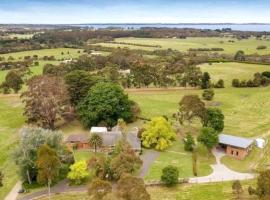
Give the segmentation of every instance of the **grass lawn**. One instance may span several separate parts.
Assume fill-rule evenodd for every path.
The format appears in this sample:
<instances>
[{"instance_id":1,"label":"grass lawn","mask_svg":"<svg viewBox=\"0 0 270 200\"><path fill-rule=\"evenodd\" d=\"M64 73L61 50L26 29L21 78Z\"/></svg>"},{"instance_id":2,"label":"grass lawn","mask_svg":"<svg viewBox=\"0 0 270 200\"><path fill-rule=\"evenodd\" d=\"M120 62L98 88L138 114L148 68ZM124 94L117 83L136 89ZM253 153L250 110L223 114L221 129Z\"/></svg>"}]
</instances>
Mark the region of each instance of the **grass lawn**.
<instances>
[{"instance_id":1,"label":"grass lawn","mask_svg":"<svg viewBox=\"0 0 270 200\"><path fill-rule=\"evenodd\" d=\"M102 153L98 153L98 151L96 154L92 151L88 150L77 150L75 151L74 152L75 161L77 162L80 161L87 161L92 157L96 155L97 156L99 156L103 155Z\"/></svg>"},{"instance_id":2,"label":"grass lawn","mask_svg":"<svg viewBox=\"0 0 270 200\"><path fill-rule=\"evenodd\" d=\"M222 54L223 53L235 54L238 50L243 50L247 54L251 54L255 53L262 54L270 54L270 41L266 40L257 40L254 38L243 40L239 40L231 38L209 37L188 37L190 38L183 39L161 38L118 38L114 40L117 42L121 42L137 44L148 45L160 45L164 50L169 48L181 51L186 51L191 48L223 48ZM160 48L138 46L123 44L99 43L99 45L107 46L112 47L127 47L133 49L137 49L154 50ZM268 47L264 50L259 50L255 49L260 45L264 45ZM228 42L230 40L234 40L234 43Z\"/></svg>"},{"instance_id":3,"label":"grass lawn","mask_svg":"<svg viewBox=\"0 0 270 200\"><path fill-rule=\"evenodd\" d=\"M145 178L147 180L160 180L160 177L162 173L162 169L168 165L172 165L177 167L179 171L179 176L182 178L192 177L193 176L192 167L192 154L189 152L184 151L184 146L182 141L176 141L172 147L163 152L160 152L160 155L150 168ZM211 156L208 160L207 151L207 150L201 146L200 146L199 150L198 159L198 174L199 176L203 176L211 174L212 170L209 164L211 164L215 162L214 157Z\"/></svg>"},{"instance_id":4,"label":"grass lawn","mask_svg":"<svg viewBox=\"0 0 270 200\"><path fill-rule=\"evenodd\" d=\"M19 58L24 58L24 56L31 56L38 55L40 59L41 58L45 56L55 56L56 59L66 59L75 58L84 53L82 49L63 48L56 48L54 49L48 49L36 50L17 52L5 54L0 54L1 57L5 57L6 59L10 56L14 57L16 59L14 60L19 60ZM62 52L64 53L62 56ZM80 53L77 52L80 51ZM69 55L68 53L69 51Z\"/></svg>"},{"instance_id":5,"label":"grass lawn","mask_svg":"<svg viewBox=\"0 0 270 200\"><path fill-rule=\"evenodd\" d=\"M222 182L224 183L201 184L195 184L191 185L189 184L185 184L170 188L157 186L158 187L148 187L147 190L151 196L151 200L217 200L215 199L224 200L231 200L237 197L233 193L231 188L232 182ZM67 193L65 194L59 194L52 196L52 200L74 200L72 199L89 200L87 193ZM241 199L250 200L259 200L254 196L248 195L248 186L254 185L254 181L243 181L242 184L244 191L241 195ZM49 200L45 197L39 200Z\"/></svg>"},{"instance_id":6,"label":"grass lawn","mask_svg":"<svg viewBox=\"0 0 270 200\"><path fill-rule=\"evenodd\" d=\"M0 168L4 174L4 186L0 190L0 199L4 199L5 196L15 184L18 179L17 168L12 157L12 153L14 149L18 143L18 129L23 126L25 120L22 114L22 106L20 102L19 97L9 96L1 96L0 101L0 108L1 112L0 113Z\"/></svg>"},{"instance_id":7,"label":"grass lawn","mask_svg":"<svg viewBox=\"0 0 270 200\"><path fill-rule=\"evenodd\" d=\"M235 88L215 89L215 95L213 102L221 108L225 116L225 127L224 132L236 135L251 137L259 136L267 132L270 128L270 118L269 114L270 110L270 103L269 99L270 93L270 87L264 88ZM168 91L164 90L160 91L149 91L145 90L133 92L129 92L129 97L140 105L142 112L142 116L148 118L165 115L171 118L174 113L177 112L179 102L184 95L191 94L197 94L201 96L202 90L190 90L181 89L173 91Z\"/></svg>"},{"instance_id":8,"label":"grass lawn","mask_svg":"<svg viewBox=\"0 0 270 200\"><path fill-rule=\"evenodd\" d=\"M214 63L211 65L207 64L203 64L199 66L204 73L205 71L210 73L211 79L213 82L217 82L219 79L223 79L225 83L225 87L231 87L232 79L237 78L241 80L246 80L253 79L253 75L257 72L270 71L270 65L263 65L251 64L235 63L231 62L233 63Z\"/></svg>"}]
</instances>

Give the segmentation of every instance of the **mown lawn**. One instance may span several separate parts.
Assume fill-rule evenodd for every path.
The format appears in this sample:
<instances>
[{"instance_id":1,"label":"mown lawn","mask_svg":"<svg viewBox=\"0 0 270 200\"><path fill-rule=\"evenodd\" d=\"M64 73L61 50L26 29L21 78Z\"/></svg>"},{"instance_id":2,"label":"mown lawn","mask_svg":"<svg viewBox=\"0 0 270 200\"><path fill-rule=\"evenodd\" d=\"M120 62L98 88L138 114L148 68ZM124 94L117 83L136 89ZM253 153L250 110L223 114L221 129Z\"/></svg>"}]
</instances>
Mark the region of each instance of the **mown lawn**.
<instances>
[{"instance_id":1,"label":"mown lawn","mask_svg":"<svg viewBox=\"0 0 270 200\"><path fill-rule=\"evenodd\" d=\"M156 159L148 171L147 176L146 174L145 180L160 180L161 175L162 173L162 169L167 166L170 165L177 167L179 171L179 175L182 179L183 178L193 177L192 166L192 154L189 152L185 152L183 142L178 140L179 141L174 142L173 146L166 150L160 153L159 157ZM207 150L203 147L199 145L198 162L198 176L205 176L211 174L212 172L210 165L211 164L215 163L214 157L212 156L208 158L208 154Z\"/></svg>"},{"instance_id":2,"label":"mown lawn","mask_svg":"<svg viewBox=\"0 0 270 200\"><path fill-rule=\"evenodd\" d=\"M15 184L18 179L17 168L14 162L14 158L12 157L12 153L14 149L18 143L18 132L19 128L23 126L25 120L22 114L22 106L20 102L19 97L9 96L1 96L0 101L0 108L1 112L0 113L0 168L4 174L4 186L0 190L0 199L4 199L5 196L9 191Z\"/></svg>"},{"instance_id":3,"label":"mown lawn","mask_svg":"<svg viewBox=\"0 0 270 200\"><path fill-rule=\"evenodd\" d=\"M151 200L218 200L229 200L236 199L236 195L232 191L231 184L233 183L229 182L225 182L221 183L201 184L192 184L194 185L187 184L179 185L175 187L170 188L157 186L158 187L147 187L147 190L151 196ZM75 199L84 200L88 200L90 199L87 193L68 193L64 194L59 194L52 196L52 200L71 200ZM254 196L250 196L248 193L248 187L255 184L254 181L243 181L242 184L244 192L240 197L244 200L259 200ZM45 197L39 200L49 200Z\"/></svg>"},{"instance_id":4,"label":"mown lawn","mask_svg":"<svg viewBox=\"0 0 270 200\"><path fill-rule=\"evenodd\" d=\"M181 51L186 51L191 48L222 48L225 50L220 52L222 53L234 54L239 50L243 50L247 54L251 54L255 53L262 54L270 54L270 41L266 40L257 40L253 38L242 40L236 40L238 39L228 37L224 38L216 37L188 37L190 38L183 39L161 38L118 38L114 40L117 42L121 42L137 44L148 45L160 45L164 50L169 48ZM98 45L113 47L127 47L133 49L137 49L154 50L160 48L138 46L123 44L99 43ZM260 45L264 45L268 48L264 50L259 50L255 49ZM230 40L236 41L233 43L228 41Z\"/></svg>"}]
</instances>

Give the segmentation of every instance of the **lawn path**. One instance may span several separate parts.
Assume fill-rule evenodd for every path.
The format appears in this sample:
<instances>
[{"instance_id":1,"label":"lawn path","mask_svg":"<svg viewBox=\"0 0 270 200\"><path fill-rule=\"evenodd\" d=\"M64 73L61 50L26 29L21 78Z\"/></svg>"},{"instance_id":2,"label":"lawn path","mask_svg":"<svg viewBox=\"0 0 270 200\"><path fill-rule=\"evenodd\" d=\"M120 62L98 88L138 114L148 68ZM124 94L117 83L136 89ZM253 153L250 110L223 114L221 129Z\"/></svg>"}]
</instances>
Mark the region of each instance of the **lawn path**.
<instances>
[{"instance_id":1,"label":"lawn path","mask_svg":"<svg viewBox=\"0 0 270 200\"><path fill-rule=\"evenodd\" d=\"M16 200L18 196L18 192L21 188L22 183L20 182L22 181L18 181L9 193L5 198L4 200Z\"/></svg>"}]
</instances>

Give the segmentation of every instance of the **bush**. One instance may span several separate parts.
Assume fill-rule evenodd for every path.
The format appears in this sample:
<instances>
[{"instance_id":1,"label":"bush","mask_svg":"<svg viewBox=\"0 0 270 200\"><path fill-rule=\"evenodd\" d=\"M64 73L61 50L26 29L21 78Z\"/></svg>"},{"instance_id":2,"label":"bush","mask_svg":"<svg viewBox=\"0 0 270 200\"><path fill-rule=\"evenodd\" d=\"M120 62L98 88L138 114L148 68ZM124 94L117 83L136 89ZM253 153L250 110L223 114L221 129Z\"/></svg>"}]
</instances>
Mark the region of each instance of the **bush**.
<instances>
[{"instance_id":1,"label":"bush","mask_svg":"<svg viewBox=\"0 0 270 200\"><path fill-rule=\"evenodd\" d=\"M257 50L262 50L267 49L267 46L261 45L257 47Z\"/></svg>"},{"instance_id":2,"label":"bush","mask_svg":"<svg viewBox=\"0 0 270 200\"><path fill-rule=\"evenodd\" d=\"M68 179L73 183L77 185L79 185L83 183L89 176L89 173L87 167L87 163L84 161L79 161L81 162L76 162L76 163L70 166L70 171L67 176Z\"/></svg>"},{"instance_id":3,"label":"bush","mask_svg":"<svg viewBox=\"0 0 270 200\"><path fill-rule=\"evenodd\" d=\"M177 184L178 183L179 173L178 169L175 167L170 165L168 166L164 168L163 168L162 172L161 181L167 186L172 186Z\"/></svg>"},{"instance_id":4,"label":"bush","mask_svg":"<svg viewBox=\"0 0 270 200\"><path fill-rule=\"evenodd\" d=\"M215 88L224 88L225 87L224 84L224 80L223 79L219 79L217 83L215 84L214 85Z\"/></svg>"},{"instance_id":5,"label":"bush","mask_svg":"<svg viewBox=\"0 0 270 200\"><path fill-rule=\"evenodd\" d=\"M193 146L194 148L195 143L194 139L190 133L188 133L186 137L184 139L184 147L185 151L193 151Z\"/></svg>"},{"instance_id":6,"label":"bush","mask_svg":"<svg viewBox=\"0 0 270 200\"><path fill-rule=\"evenodd\" d=\"M240 83L239 79L233 79L232 82L232 86L235 87L240 87Z\"/></svg>"},{"instance_id":7,"label":"bush","mask_svg":"<svg viewBox=\"0 0 270 200\"><path fill-rule=\"evenodd\" d=\"M215 94L213 89L206 89L205 91L204 89L202 96L204 100L211 101L213 99L214 95Z\"/></svg>"}]
</instances>

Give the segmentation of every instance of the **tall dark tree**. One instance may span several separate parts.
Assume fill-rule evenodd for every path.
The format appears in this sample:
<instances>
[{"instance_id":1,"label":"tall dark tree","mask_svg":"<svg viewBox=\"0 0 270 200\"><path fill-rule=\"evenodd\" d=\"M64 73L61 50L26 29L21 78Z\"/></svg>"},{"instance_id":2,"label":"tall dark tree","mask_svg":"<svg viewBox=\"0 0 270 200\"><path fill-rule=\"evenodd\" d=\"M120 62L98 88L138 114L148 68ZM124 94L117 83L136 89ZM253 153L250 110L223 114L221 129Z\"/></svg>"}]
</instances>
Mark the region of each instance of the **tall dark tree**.
<instances>
[{"instance_id":1,"label":"tall dark tree","mask_svg":"<svg viewBox=\"0 0 270 200\"><path fill-rule=\"evenodd\" d=\"M101 82L92 87L89 92L85 99L80 102L77 108L80 118L83 123L86 127L91 127L97 125L101 123L111 127L117 124L117 119L121 118L127 122L130 122L133 117L132 108L132 102L128 98L128 97L120 86L110 83L103 83Z\"/></svg>"},{"instance_id":2,"label":"tall dark tree","mask_svg":"<svg viewBox=\"0 0 270 200\"><path fill-rule=\"evenodd\" d=\"M70 100L73 105L76 105L83 99L87 96L88 92L93 85L97 83L98 80L88 72L81 70L76 70L69 73L65 76L65 83L67 84L67 88L70 96Z\"/></svg>"},{"instance_id":3,"label":"tall dark tree","mask_svg":"<svg viewBox=\"0 0 270 200\"><path fill-rule=\"evenodd\" d=\"M204 72L202 77L201 88L203 89L207 89L211 87L211 83L210 79L211 81L210 74L208 72Z\"/></svg>"},{"instance_id":4,"label":"tall dark tree","mask_svg":"<svg viewBox=\"0 0 270 200\"><path fill-rule=\"evenodd\" d=\"M224 116L221 110L217 108L207 108L206 110L206 114L204 120L203 126L208 127L210 127L214 129L219 133L223 131L224 127Z\"/></svg>"}]
</instances>

